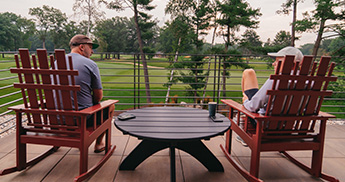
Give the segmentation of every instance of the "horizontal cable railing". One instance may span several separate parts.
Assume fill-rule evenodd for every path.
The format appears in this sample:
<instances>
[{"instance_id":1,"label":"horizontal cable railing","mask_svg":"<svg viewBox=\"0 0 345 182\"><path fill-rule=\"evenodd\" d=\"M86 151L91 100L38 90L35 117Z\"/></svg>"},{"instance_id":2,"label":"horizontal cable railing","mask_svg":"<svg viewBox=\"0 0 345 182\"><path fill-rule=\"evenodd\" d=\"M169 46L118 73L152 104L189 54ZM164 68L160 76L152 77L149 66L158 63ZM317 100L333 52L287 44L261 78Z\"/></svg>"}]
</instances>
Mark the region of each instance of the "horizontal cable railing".
<instances>
[{"instance_id":1,"label":"horizontal cable railing","mask_svg":"<svg viewBox=\"0 0 345 182\"><path fill-rule=\"evenodd\" d=\"M246 68L239 65L254 68L258 75L259 87L265 82L274 71L272 66L269 66L273 60L266 56L250 55L202 55L205 59L192 63L204 65L196 67L189 68L185 65L174 65L174 63L183 63L187 64L192 62L190 58L196 55L186 54L179 54L176 62L172 59L176 56L172 54L146 54L146 61L148 66L149 82L145 81L143 62L138 54L98 52L91 57L98 64L101 74L104 93L104 99L116 99L121 101L116 104L116 111L121 112L130 109L153 106L180 106L206 108L209 101L214 101L219 103L219 110L223 112L227 112L220 99L233 99L241 102L242 98L241 87L242 71ZM14 55L16 52L0 52L0 58L3 57L0 61L0 118L14 113L7 110L7 107L23 103L19 89L13 89L13 83L18 81L18 77L10 73L9 65L15 68ZM329 87L340 87L344 89L335 90L333 96L325 98L321 110L329 113L334 114L338 117L345 118L345 86L330 82ZM0 120L0 134L9 130L14 127L7 124L15 119L15 117ZM333 73L338 76L344 76L345 70L336 68ZM228 61L227 58L237 58L240 63L232 61ZM229 64L233 66L227 68L224 73L223 64ZM146 95L146 84L149 86L150 96ZM338 77L338 80L344 80L344 77ZM55 52L49 52L51 55Z\"/></svg>"}]
</instances>

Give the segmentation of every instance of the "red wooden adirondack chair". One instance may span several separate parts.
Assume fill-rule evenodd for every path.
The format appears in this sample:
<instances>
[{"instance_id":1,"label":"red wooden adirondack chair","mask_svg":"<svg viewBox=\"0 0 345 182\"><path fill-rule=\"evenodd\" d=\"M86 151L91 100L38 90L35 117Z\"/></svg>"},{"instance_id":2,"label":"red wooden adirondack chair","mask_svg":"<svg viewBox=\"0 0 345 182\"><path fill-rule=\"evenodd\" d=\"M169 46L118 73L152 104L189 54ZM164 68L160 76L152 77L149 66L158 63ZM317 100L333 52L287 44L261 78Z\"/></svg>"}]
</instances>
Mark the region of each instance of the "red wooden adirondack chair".
<instances>
[{"instance_id":1,"label":"red wooden adirondack chair","mask_svg":"<svg viewBox=\"0 0 345 182\"><path fill-rule=\"evenodd\" d=\"M14 84L14 88L20 88L22 93L24 104L8 108L16 112L16 167L10 168L0 171L0 175L4 175L13 172L22 170L37 163L41 160L54 152L61 146L78 148L80 152L80 162L79 167L80 175L73 180L80 181L86 179L96 172L106 161L110 157L116 147L111 145L111 125L112 117L104 120L101 116L101 125L96 125L97 112L104 112L102 111L119 101L115 100L107 100L91 107L79 111L76 96L78 90L80 90L80 86L74 84L74 76L78 75L78 71L73 69L72 61L70 56L67 64L64 50L55 50L57 65L55 69L53 56L50 56L50 67L46 50L37 50L39 67L34 54L31 61L28 49L19 49L21 65L17 54L15 58L17 68L11 69L11 73L18 73L19 83ZM104 157L94 166L88 170L88 149L95 139L103 133L106 133L106 148ZM35 144L50 145L54 147L39 156L27 162L26 155L26 144ZM94 126L87 128L86 123L87 115L93 115L94 119ZM22 112L27 116L27 124L22 124ZM112 116L114 111L109 109L109 116ZM72 93L75 98L73 104L71 98ZM56 84L57 79L59 79L60 84ZM71 65L68 70L66 64ZM72 109L72 103L75 109ZM52 83L52 79L56 81Z\"/></svg>"},{"instance_id":2,"label":"red wooden adirondack chair","mask_svg":"<svg viewBox=\"0 0 345 182\"><path fill-rule=\"evenodd\" d=\"M260 152L272 151L276 151L280 152L293 162L313 176L320 177L329 181L338 181L337 179L328 175L322 173L322 162L325 137L326 123L329 118L334 118L334 116L320 111L321 104L325 96L330 96L333 91L327 91L327 86L330 81L336 81L337 77L331 76L335 64L331 63L329 67L330 57L322 57L319 64L312 62L313 57L305 55L300 65L298 62L294 64L294 56L286 56L284 63L278 62L278 71L283 66L282 73L277 72L269 78L274 80L272 91L268 90L269 99L265 115L249 112L240 104L232 100L222 100L222 102L228 105L230 110L229 117L232 123L231 128L227 133L225 147L221 145L223 151L233 166L249 181L262 181L258 178L259 172ZM246 143L249 147L251 151L250 169L249 172L241 166L231 155L231 138L232 130L236 132ZM298 161L286 152L293 150L312 150L311 168ZM245 120L243 128L236 120L236 114L238 119L242 117ZM251 125L249 118L255 119L257 123L256 126ZM314 128L319 123L319 129Z\"/></svg>"}]
</instances>

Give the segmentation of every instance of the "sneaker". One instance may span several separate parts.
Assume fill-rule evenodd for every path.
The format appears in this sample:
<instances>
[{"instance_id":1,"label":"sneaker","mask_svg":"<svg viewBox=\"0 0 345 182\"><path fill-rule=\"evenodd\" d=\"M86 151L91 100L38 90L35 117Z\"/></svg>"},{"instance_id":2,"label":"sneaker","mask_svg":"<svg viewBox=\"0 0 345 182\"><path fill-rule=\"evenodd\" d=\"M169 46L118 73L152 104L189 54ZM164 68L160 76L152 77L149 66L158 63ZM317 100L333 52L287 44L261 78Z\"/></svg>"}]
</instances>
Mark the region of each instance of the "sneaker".
<instances>
[{"instance_id":1,"label":"sneaker","mask_svg":"<svg viewBox=\"0 0 345 182\"><path fill-rule=\"evenodd\" d=\"M245 147L249 146L243 141L243 139L239 136L237 135L235 139L237 140L235 141L237 141L243 145Z\"/></svg>"}]
</instances>

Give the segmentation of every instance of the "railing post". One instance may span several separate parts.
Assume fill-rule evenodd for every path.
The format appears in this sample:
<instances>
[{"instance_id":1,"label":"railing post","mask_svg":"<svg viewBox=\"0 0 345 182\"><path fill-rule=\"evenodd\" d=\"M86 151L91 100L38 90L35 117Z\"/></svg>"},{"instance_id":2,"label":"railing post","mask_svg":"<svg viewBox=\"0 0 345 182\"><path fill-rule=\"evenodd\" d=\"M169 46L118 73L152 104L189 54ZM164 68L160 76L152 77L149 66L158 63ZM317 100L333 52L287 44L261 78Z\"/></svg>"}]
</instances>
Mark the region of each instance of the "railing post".
<instances>
[{"instance_id":1,"label":"railing post","mask_svg":"<svg viewBox=\"0 0 345 182\"><path fill-rule=\"evenodd\" d=\"M137 60L138 64L138 108L140 108L140 55L137 55L137 58L138 62Z\"/></svg>"},{"instance_id":2,"label":"railing post","mask_svg":"<svg viewBox=\"0 0 345 182\"><path fill-rule=\"evenodd\" d=\"M214 71L214 75L213 90L213 101L215 101L215 100L216 96L215 98L216 86L216 73L217 69L216 71L217 67L217 56L215 56Z\"/></svg>"},{"instance_id":3,"label":"railing post","mask_svg":"<svg viewBox=\"0 0 345 182\"><path fill-rule=\"evenodd\" d=\"M133 102L134 106L134 109L138 108L136 106L136 57L134 53L133 58L134 58L133 61L134 65L133 63L134 68L133 72L134 76L133 79L134 77L133 81L134 91L134 99L133 97L134 101L134 104Z\"/></svg>"}]
</instances>

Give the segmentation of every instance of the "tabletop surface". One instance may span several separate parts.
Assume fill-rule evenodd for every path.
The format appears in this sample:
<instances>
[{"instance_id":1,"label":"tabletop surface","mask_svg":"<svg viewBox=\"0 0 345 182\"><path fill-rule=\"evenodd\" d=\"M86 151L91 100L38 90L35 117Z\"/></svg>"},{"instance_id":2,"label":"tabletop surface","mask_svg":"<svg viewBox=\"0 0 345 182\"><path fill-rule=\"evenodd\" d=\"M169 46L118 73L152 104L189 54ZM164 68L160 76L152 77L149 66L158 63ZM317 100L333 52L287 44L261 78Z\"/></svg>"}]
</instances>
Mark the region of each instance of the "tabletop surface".
<instances>
[{"instance_id":1,"label":"tabletop surface","mask_svg":"<svg viewBox=\"0 0 345 182\"><path fill-rule=\"evenodd\" d=\"M126 111L126 113L134 114L137 118L122 121L115 118L115 126L125 134L128 134L139 138L140 139L165 140L193 140L208 139L215 136L224 134L230 127L230 122L228 118L223 115L217 113L216 117L222 120L222 122L213 122L208 116L208 110L183 107L149 107L145 108Z\"/></svg>"}]
</instances>

